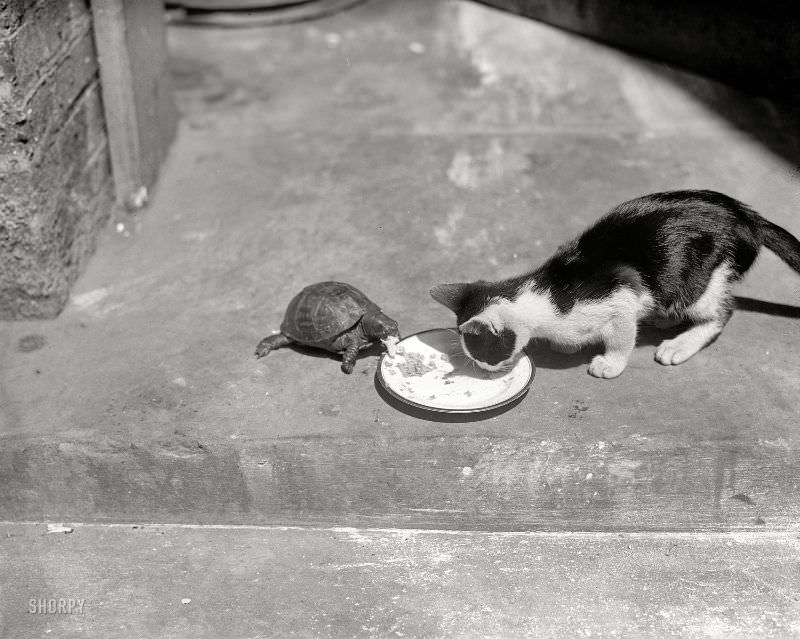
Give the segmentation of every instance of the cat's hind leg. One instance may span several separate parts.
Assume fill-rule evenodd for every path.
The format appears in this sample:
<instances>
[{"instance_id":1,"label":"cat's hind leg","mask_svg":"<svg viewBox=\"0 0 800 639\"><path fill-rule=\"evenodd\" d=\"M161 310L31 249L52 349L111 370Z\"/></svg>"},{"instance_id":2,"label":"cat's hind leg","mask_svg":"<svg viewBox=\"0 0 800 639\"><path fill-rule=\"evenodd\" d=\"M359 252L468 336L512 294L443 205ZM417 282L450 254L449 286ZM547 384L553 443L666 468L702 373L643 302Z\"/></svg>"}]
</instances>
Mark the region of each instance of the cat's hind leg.
<instances>
[{"instance_id":1,"label":"cat's hind leg","mask_svg":"<svg viewBox=\"0 0 800 639\"><path fill-rule=\"evenodd\" d=\"M674 338L661 342L655 353L655 360L664 365L677 365L683 363L716 339L719 335L730 317L732 311L728 310L713 318L697 322L688 329Z\"/></svg>"},{"instance_id":2,"label":"cat's hind leg","mask_svg":"<svg viewBox=\"0 0 800 639\"><path fill-rule=\"evenodd\" d=\"M715 270L703 295L683 312L686 317L694 322L692 326L672 339L662 341L655 353L655 360L664 365L677 365L683 363L717 338L732 315L732 302L730 292L731 272L727 265L723 264Z\"/></svg>"}]
</instances>

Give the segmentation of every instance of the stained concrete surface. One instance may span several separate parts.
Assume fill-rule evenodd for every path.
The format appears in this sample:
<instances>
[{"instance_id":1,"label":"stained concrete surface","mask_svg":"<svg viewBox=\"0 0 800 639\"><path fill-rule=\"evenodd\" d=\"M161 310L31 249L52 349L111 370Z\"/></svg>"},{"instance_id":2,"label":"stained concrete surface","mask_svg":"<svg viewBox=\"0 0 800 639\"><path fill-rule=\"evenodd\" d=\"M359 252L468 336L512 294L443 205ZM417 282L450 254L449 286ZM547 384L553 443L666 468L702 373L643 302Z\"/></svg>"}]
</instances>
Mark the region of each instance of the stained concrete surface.
<instances>
[{"instance_id":1,"label":"stained concrete surface","mask_svg":"<svg viewBox=\"0 0 800 639\"><path fill-rule=\"evenodd\" d=\"M76 526L71 534L45 532L45 526L0 525L0 557L18 585L3 591L8 637L110 637L408 637L783 637L800 635L800 574L784 567L797 559L800 540L763 535L631 534L444 533L407 530L210 528L155 526ZM29 613L49 597L84 600L69 614Z\"/></svg>"},{"instance_id":2,"label":"stained concrete surface","mask_svg":"<svg viewBox=\"0 0 800 639\"><path fill-rule=\"evenodd\" d=\"M679 368L663 368L652 360L661 332L646 330L626 372L615 381L596 380L585 373L590 353L564 357L536 347L537 376L529 395L517 407L490 419L462 423L425 420L396 411L374 388L376 353L364 353L351 377L342 374L335 359L287 348L257 362L252 354L257 341L278 327L288 299L308 282L338 278L360 287L398 321L404 334L453 322L426 292L436 282L516 274L542 261L561 243L622 199L665 188L712 188L739 198L798 235L798 145L786 110L709 81L641 60L554 29L468 2L374 2L314 23L250 30L172 29L168 37L182 125L149 209L112 226L63 314L55 321L0 324L0 520L376 527L489 531L599 531L709 534L735 530L776 536L764 589L779 594L778 581L797 574L796 533L800 524L798 398L800 375L799 277L766 250L739 290L742 307L716 343ZM695 592L703 604L690 610L697 622L715 605L711 593ZM620 608L611 620L623 635L630 616ZM736 618L730 626L746 637L750 623ZM511 623L488 634L525 634ZM697 627L683 636L705 636Z\"/></svg>"}]
</instances>

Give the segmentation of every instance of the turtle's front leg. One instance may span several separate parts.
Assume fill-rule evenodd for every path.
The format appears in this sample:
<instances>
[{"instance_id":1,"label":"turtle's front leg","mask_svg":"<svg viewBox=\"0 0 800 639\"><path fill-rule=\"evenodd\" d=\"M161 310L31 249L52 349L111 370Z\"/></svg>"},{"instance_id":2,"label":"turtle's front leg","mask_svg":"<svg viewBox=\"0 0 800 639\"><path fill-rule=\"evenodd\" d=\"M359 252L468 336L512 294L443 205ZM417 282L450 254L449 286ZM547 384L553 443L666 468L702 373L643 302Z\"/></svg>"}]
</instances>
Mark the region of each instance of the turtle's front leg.
<instances>
[{"instance_id":1,"label":"turtle's front leg","mask_svg":"<svg viewBox=\"0 0 800 639\"><path fill-rule=\"evenodd\" d=\"M358 342L354 341L347 346L343 354L341 369L344 373L348 374L352 373L360 347Z\"/></svg>"},{"instance_id":2,"label":"turtle's front leg","mask_svg":"<svg viewBox=\"0 0 800 639\"><path fill-rule=\"evenodd\" d=\"M293 344L294 340L280 333L269 336L260 341L255 352L256 357L259 358L266 356L272 350Z\"/></svg>"}]
</instances>

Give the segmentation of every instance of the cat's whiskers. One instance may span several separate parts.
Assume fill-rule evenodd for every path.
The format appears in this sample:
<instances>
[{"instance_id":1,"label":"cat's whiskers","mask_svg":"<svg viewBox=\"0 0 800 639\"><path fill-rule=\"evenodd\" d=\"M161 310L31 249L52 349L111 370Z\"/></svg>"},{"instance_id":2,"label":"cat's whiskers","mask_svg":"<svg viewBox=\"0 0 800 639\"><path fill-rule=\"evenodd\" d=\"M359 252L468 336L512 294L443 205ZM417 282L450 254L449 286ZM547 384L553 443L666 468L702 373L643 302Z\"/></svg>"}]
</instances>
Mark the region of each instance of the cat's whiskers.
<instances>
[{"instance_id":1,"label":"cat's whiskers","mask_svg":"<svg viewBox=\"0 0 800 639\"><path fill-rule=\"evenodd\" d=\"M454 357L458 356L465 357L466 355L463 350L461 345L460 340L455 340L449 343L450 349L450 356Z\"/></svg>"}]
</instances>

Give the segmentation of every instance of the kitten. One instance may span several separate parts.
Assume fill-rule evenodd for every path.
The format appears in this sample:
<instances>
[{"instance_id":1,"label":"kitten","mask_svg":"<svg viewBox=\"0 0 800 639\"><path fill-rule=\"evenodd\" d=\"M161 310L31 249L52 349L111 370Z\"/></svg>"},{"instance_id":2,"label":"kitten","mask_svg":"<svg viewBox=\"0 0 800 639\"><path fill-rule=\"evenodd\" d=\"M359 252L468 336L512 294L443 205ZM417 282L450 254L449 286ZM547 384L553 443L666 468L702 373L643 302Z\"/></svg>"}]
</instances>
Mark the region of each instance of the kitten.
<instances>
[{"instance_id":1,"label":"kitten","mask_svg":"<svg viewBox=\"0 0 800 639\"><path fill-rule=\"evenodd\" d=\"M618 205L580 236L559 248L553 257L532 272L498 282L477 281L472 283L441 284L430 290L433 298L455 312L463 351L482 368L494 371L510 366L531 339L546 339L554 349L571 354L592 343L603 343L605 352L594 357L587 371L595 377L613 378L623 373L636 341L638 322L645 318L676 323L688 320L692 326L674 338L660 343L654 358L663 365L679 365L717 338L732 313L731 287L750 268L763 244L800 274L800 241L785 230L763 218L743 203L714 191L694 190L650 194Z\"/></svg>"}]
</instances>

